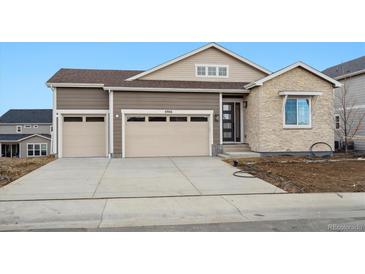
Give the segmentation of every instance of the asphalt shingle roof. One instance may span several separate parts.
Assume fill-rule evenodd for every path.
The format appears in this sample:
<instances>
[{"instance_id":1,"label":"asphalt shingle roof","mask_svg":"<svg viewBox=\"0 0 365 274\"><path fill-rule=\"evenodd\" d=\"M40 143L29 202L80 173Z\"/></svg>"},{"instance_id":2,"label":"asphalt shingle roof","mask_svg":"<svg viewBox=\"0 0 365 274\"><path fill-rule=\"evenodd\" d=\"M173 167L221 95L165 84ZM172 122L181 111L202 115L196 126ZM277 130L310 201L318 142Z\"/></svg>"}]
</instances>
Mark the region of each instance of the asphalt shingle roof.
<instances>
[{"instance_id":1,"label":"asphalt shingle roof","mask_svg":"<svg viewBox=\"0 0 365 274\"><path fill-rule=\"evenodd\" d=\"M248 82L219 82L197 81L176 81L154 80L142 80L124 81L127 79L144 71L138 70L103 70L81 69L60 69L57 73L50 78L46 83L70 83L87 84L85 83L94 84L103 84L110 87L134 87L167 88L191 88L214 89L243 89L244 85L248 84Z\"/></svg>"},{"instance_id":2,"label":"asphalt shingle roof","mask_svg":"<svg viewBox=\"0 0 365 274\"><path fill-rule=\"evenodd\" d=\"M323 73L333 78L334 78L347 74L353 73L358 71L365 70L365 56L363 56L356 59L351 60L331 67L324 70Z\"/></svg>"},{"instance_id":3,"label":"asphalt shingle roof","mask_svg":"<svg viewBox=\"0 0 365 274\"><path fill-rule=\"evenodd\" d=\"M52 123L52 109L11 109L8 111L0 117L0 123Z\"/></svg>"}]
</instances>

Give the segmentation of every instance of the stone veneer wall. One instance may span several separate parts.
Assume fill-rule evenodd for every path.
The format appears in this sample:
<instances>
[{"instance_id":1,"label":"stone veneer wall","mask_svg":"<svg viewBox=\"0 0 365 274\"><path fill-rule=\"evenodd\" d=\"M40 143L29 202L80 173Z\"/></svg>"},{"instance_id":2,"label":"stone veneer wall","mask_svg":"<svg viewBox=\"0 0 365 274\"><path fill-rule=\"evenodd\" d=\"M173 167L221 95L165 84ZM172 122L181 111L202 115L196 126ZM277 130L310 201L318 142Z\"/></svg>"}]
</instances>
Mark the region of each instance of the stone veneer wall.
<instances>
[{"instance_id":1,"label":"stone veneer wall","mask_svg":"<svg viewBox=\"0 0 365 274\"><path fill-rule=\"evenodd\" d=\"M299 152L308 151L311 145L316 142L325 142L333 146L334 142L333 117L333 89L332 84L320 78L304 69L298 67L264 83L263 86L254 88L250 94L248 100L248 105L246 114L247 120L247 141L253 151L262 152ZM320 96L312 96L312 128L308 129L283 129L283 111L282 107L284 97L278 95L279 91L319 91L324 93Z\"/></svg>"}]
</instances>

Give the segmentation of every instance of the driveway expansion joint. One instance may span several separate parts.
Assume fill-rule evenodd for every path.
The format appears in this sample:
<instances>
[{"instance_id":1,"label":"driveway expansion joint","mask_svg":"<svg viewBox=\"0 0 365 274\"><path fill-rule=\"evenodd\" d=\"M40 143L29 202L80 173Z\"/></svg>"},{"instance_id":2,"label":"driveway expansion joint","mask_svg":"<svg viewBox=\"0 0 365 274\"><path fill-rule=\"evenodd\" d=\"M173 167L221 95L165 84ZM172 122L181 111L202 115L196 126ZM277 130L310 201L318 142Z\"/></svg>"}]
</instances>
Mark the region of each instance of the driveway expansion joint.
<instances>
[{"instance_id":1,"label":"driveway expansion joint","mask_svg":"<svg viewBox=\"0 0 365 274\"><path fill-rule=\"evenodd\" d=\"M111 158L109 158L104 170L99 180L94 192L93 193L91 198L94 198L99 187L108 168L111 162Z\"/></svg>"},{"instance_id":2,"label":"driveway expansion joint","mask_svg":"<svg viewBox=\"0 0 365 274\"><path fill-rule=\"evenodd\" d=\"M203 194L192 182L188 176L184 174L184 173L173 160L171 157L168 157L168 159L172 162L175 167L188 181L194 188L199 194L199 195L203 195Z\"/></svg>"}]
</instances>

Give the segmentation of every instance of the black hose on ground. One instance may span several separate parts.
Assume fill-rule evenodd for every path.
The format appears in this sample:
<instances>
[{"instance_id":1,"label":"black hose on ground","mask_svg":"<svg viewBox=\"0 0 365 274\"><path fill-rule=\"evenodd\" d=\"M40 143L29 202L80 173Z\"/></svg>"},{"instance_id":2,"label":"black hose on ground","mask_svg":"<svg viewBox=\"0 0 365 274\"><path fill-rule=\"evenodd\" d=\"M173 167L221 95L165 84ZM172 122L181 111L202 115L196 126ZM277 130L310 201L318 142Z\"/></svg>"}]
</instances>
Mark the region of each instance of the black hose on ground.
<instances>
[{"instance_id":1,"label":"black hose on ground","mask_svg":"<svg viewBox=\"0 0 365 274\"><path fill-rule=\"evenodd\" d=\"M314 146L319 145L317 144L322 144L328 146L329 148L329 150L330 154L334 153L333 152L333 149L332 148L328 143L324 142L317 142L313 144L312 144L310 148L310 153L311 157L319 157L321 156L317 156L313 150ZM331 155L326 156L328 157L331 156Z\"/></svg>"}]
</instances>

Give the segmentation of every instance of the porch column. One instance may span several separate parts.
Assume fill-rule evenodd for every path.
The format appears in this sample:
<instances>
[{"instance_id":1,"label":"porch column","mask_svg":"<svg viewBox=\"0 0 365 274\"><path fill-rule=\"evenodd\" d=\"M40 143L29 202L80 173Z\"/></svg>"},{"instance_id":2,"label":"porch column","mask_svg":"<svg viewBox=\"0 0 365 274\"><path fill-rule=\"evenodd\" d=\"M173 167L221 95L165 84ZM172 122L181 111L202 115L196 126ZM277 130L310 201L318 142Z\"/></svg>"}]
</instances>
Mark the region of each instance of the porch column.
<instances>
[{"instance_id":1,"label":"porch column","mask_svg":"<svg viewBox=\"0 0 365 274\"><path fill-rule=\"evenodd\" d=\"M0 143L0 157L2 157L2 143Z\"/></svg>"}]
</instances>

